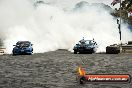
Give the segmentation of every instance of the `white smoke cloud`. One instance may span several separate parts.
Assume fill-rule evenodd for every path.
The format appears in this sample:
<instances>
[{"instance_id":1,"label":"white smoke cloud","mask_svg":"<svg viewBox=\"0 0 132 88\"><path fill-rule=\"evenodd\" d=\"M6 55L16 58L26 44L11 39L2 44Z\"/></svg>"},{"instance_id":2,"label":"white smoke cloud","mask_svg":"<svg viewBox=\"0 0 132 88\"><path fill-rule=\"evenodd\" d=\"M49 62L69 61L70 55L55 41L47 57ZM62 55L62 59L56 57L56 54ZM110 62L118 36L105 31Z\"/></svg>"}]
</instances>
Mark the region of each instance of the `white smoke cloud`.
<instances>
[{"instance_id":1,"label":"white smoke cloud","mask_svg":"<svg viewBox=\"0 0 132 88\"><path fill-rule=\"evenodd\" d=\"M104 3L108 5L110 5L113 0L41 0L45 2L45 3L49 3L55 6L66 9L73 8L74 7L76 3L78 3L82 1L87 1L89 3ZM36 1L38 0L33 0Z\"/></svg>"},{"instance_id":2,"label":"white smoke cloud","mask_svg":"<svg viewBox=\"0 0 132 88\"><path fill-rule=\"evenodd\" d=\"M108 45L115 43L119 43L119 37L118 30L116 22L116 19L115 19L110 15L108 11L107 11L101 7L94 7L84 6L83 8L75 10L65 11L61 8L54 5L42 4L38 5L38 7L34 7L32 3L27 0L1 0L0 5L0 33L0 37L4 39L4 43L6 48L7 48L7 53L11 53L13 47L12 45L16 43L18 41L24 40L28 40L32 42L33 44L35 54L36 53L51 51L59 49L66 49L71 51L75 43L77 43L83 36L87 39L95 39L99 45L98 52L103 51L105 51L105 47ZM123 32L122 38L123 37L124 42L128 41L128 40L132 39L132 36L129 30L127 29L125 23L122 30Z\"/></svg>"}]
</instances>

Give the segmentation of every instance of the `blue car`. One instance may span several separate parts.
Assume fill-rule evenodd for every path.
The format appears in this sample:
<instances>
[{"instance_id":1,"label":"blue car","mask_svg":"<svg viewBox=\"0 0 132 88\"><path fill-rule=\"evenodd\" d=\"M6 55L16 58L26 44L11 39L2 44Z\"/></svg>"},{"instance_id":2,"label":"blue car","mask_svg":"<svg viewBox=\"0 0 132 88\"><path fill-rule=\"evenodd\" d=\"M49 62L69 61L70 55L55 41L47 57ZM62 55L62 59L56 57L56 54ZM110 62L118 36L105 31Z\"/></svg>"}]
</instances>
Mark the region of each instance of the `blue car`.
<instances>
[{"instance_id":1,"label":"blue car","mask_svg":"<svg viewBox=\"0 0 132 88\"><path fill-rule=\"evenodd\" d=\"M32 42L26 41L19 41L15 44L17 45L12 45L15 46L12 51L13 55L17 55L26 54L31 55L33 53L33 49L32 45L34 45L30 43Z\"/></svg>"},{"instance_id":2,"label":"blue car","mask_svg":"<svg viewBox=\"0 0 132 88\"><path fill-rule=\"evenodd\" d=\"M79 41L79 43L74 46L73 51L74 49L74 54L81 53L87 53L91 54L96 52L97 48L97 43L93 40L95 39L91 40L84 40L84 37L83 39Z\"/></svg>"}]
</instances>

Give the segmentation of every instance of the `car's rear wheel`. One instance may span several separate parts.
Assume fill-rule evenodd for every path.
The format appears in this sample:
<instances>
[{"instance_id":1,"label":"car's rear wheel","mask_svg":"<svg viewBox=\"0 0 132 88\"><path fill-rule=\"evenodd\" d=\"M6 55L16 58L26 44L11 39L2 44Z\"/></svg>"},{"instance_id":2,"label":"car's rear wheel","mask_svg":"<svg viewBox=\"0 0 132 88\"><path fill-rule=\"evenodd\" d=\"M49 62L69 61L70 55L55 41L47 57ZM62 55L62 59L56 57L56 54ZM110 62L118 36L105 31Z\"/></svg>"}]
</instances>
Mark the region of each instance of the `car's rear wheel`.
<instances>
[{"instance_id":1,"label":"car's rear wheel","mask_svg":"<svg viewBox=\"0 0 132 88\"><path fill-rule=\"evenodd\" d=\"M13 56L17 55L17 54L13 52Z\"/></svg>"},{"instance_id":2,"label":"car's rear wheel","mask_svg":"<svg viewBox=\"0 0 132 88\"><path fill-rule=\"evenodd\" d=\"M74 50L74 54L77 54L77 52L78 51Z\"/></svg>"}]
</instances>

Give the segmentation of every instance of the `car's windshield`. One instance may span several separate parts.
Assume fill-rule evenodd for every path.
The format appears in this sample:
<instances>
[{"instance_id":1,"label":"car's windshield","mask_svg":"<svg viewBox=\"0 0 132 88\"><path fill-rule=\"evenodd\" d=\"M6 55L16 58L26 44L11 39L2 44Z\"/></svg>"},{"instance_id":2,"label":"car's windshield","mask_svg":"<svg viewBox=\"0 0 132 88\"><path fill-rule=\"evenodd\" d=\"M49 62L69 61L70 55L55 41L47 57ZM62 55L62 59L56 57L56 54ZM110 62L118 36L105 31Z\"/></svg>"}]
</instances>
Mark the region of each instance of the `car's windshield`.
<instances>
[{"instance_id":1,"label":"car's windshield","mask_svg":"<svg viewBox=\"0 0 132 88\"><path fill-rule=\"evenodd\" d=\"M81 41L80 39L79 44L85 44L86 42L84 39L82 40Z\"/></svg>"},{"instance_id":2,"label":"car's windshield","mask_svg":"<svg viewBox=\"0 0 132 88\"><path fill-rule=\"evenodd\" d=\"M94 44L94 41L87 41L87 44L91 45Z\"/></svg>"},{"instance_id":3,"label":"car's windshield","mask_svg":"<svg viewBox=\"0 0 132 88\"><path fill-rule=\"evenodd\" d=\"M30 42L17 42L17 44L16 45L20 47L26 47L30 46Z\"/></svg>"},{"instance_id":4,"label":"car's windshield","mask_svg":"<svg viewBox=\"0 0 132 88\"><path fill-rule=\"evenodd\" d=\"M84 40L82 41L83 40L79 41L78 45L79 44L85 44L92 45L93 43L93 41L89 40Z\"/></svg>"}]
</instances>

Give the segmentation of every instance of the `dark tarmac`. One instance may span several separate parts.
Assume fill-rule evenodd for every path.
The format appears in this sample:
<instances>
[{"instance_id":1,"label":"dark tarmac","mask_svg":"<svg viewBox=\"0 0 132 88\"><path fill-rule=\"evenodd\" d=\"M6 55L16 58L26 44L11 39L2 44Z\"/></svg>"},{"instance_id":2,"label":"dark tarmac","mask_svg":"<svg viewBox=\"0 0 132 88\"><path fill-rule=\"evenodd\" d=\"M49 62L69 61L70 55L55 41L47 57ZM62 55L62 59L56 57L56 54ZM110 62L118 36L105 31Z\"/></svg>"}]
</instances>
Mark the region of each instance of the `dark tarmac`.
<instances>
[{"instance_id":1,"label":"dark tarmac","mask_svg":"<svg viewBox=\"0 0 132 88\"><path fill-rule=\"evenodd\" d=\"M68 51L64 50L58 50L56 51L49 52L45 53L42 53L30 55L17 55L19 56L6 55L0 56L0 88L132 88L132 82L127 84L117 84L119 83L113 84L96 84L90 84L86 83L85 85L81 85L77 83L76 77L77 71L78 66L86 67L87 73L100 74L130 74L132 77L132 54L74 54Z\"/></svg>"}]
</instances>

